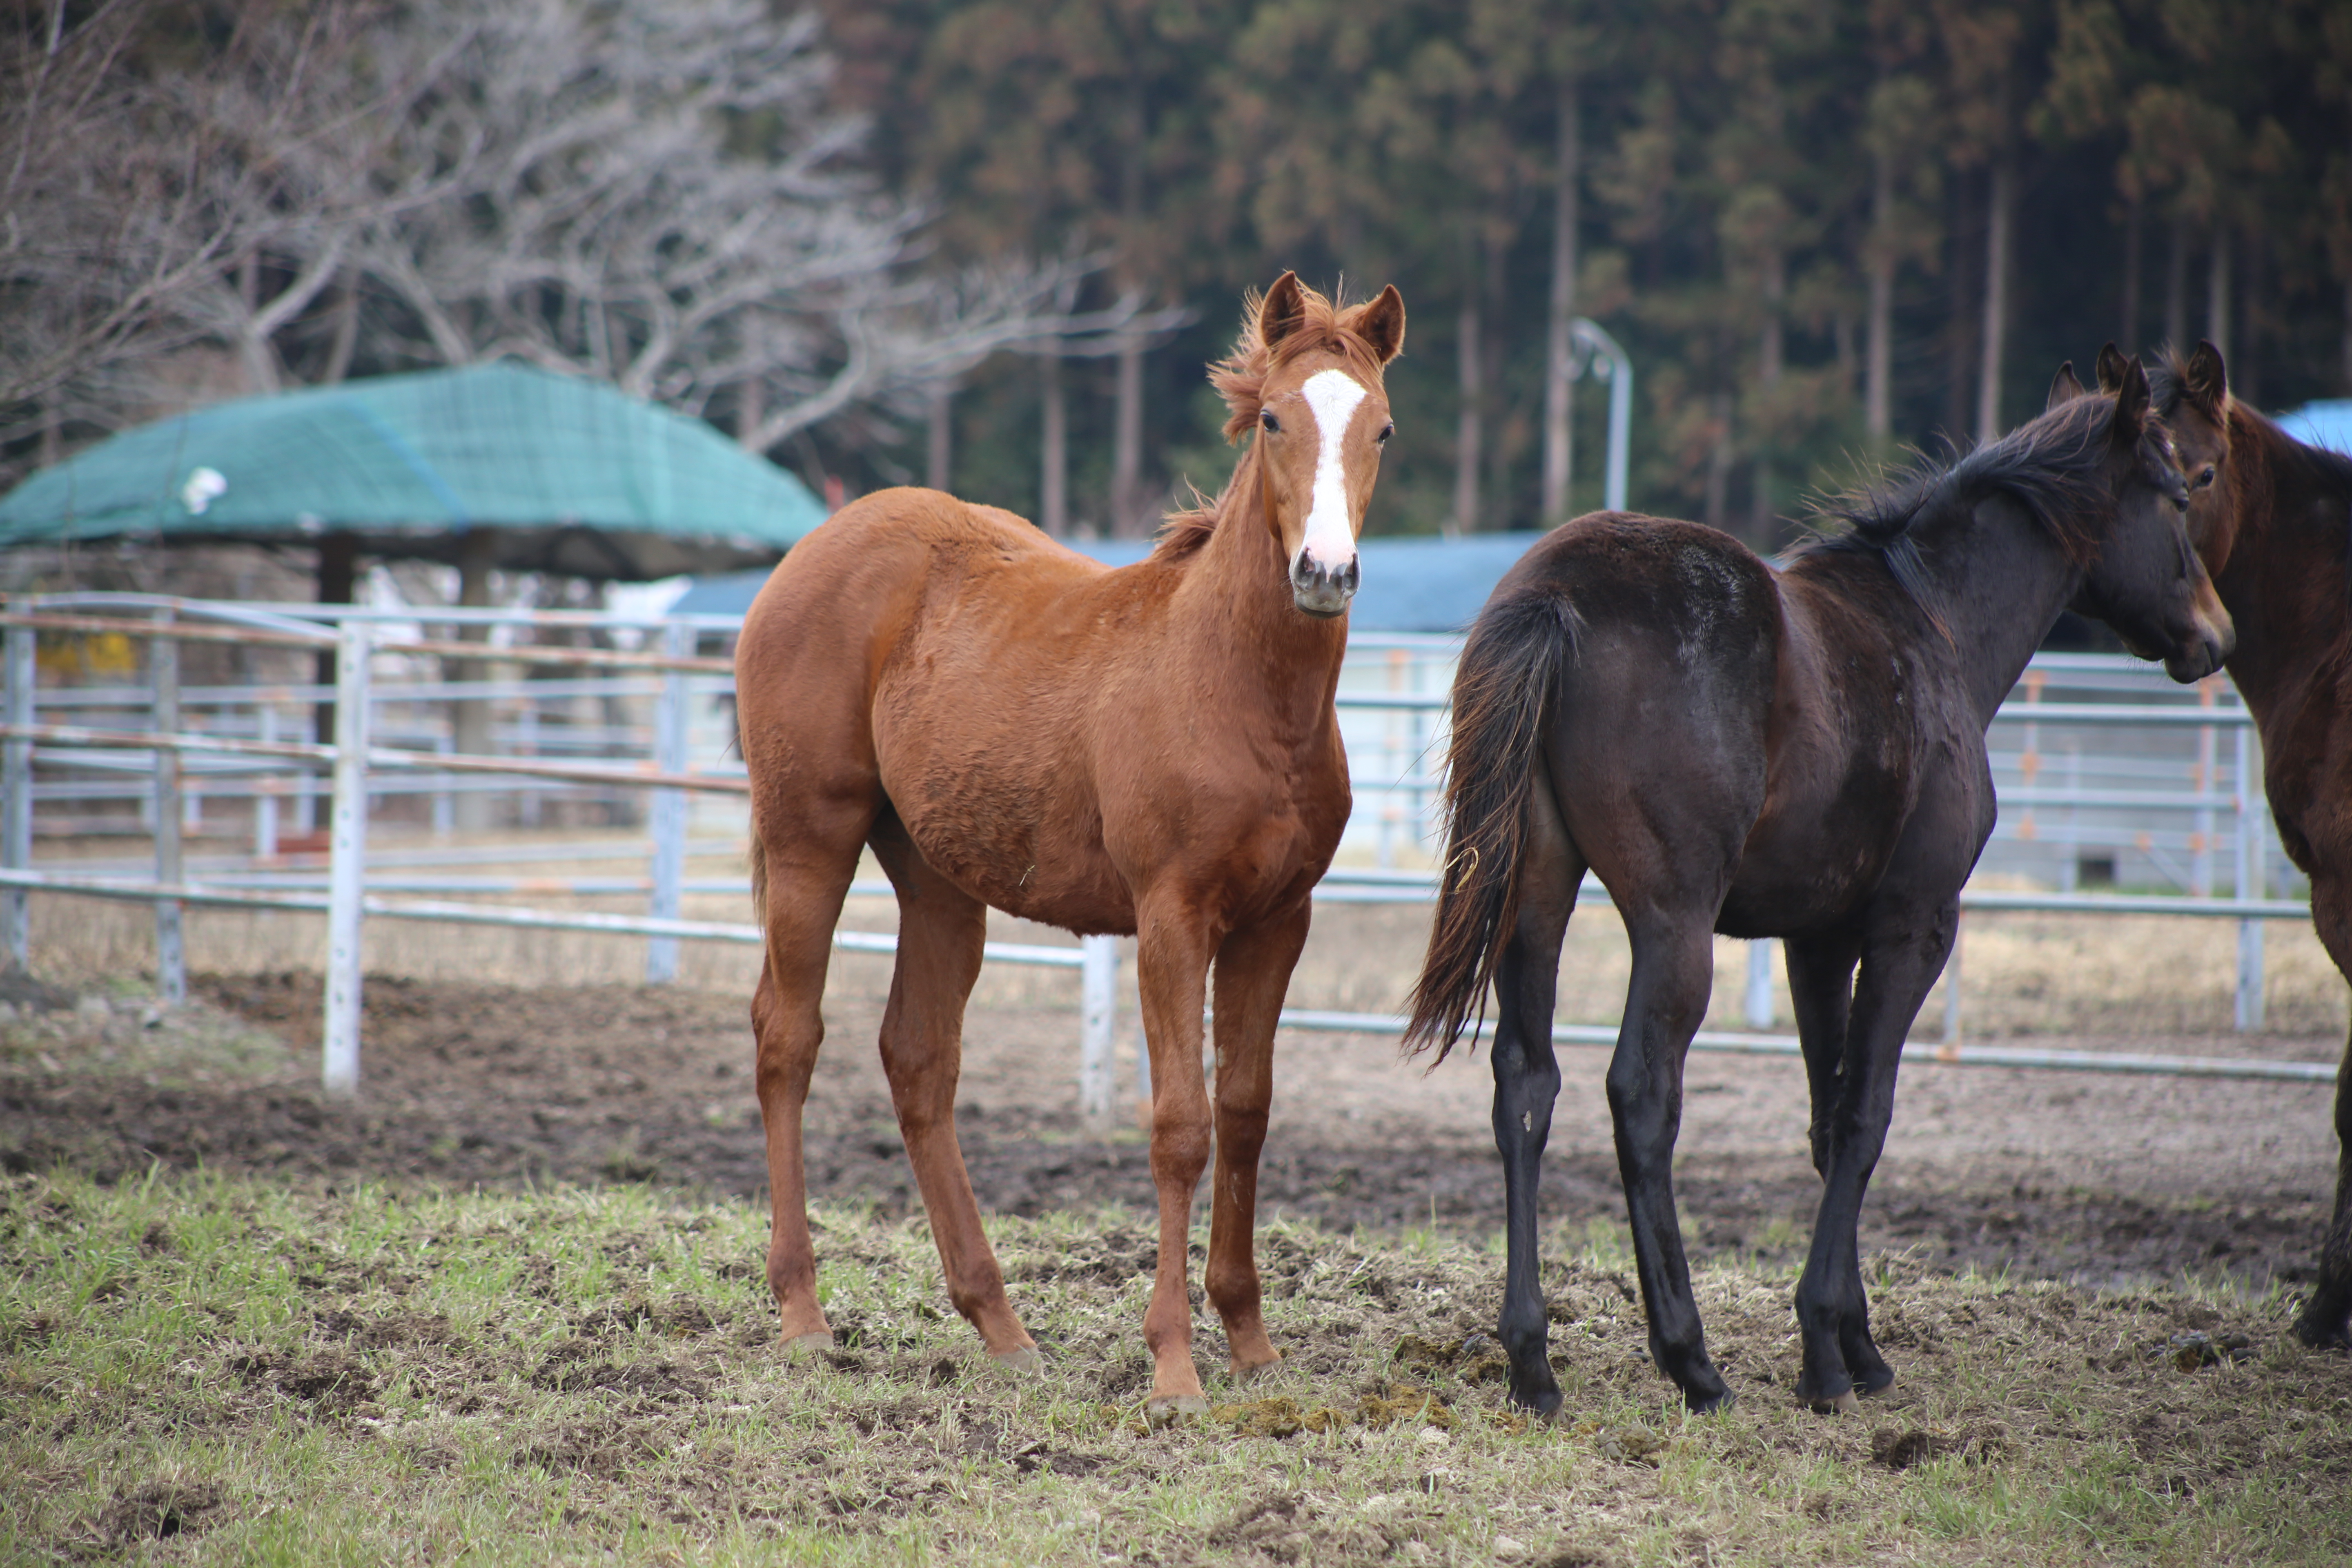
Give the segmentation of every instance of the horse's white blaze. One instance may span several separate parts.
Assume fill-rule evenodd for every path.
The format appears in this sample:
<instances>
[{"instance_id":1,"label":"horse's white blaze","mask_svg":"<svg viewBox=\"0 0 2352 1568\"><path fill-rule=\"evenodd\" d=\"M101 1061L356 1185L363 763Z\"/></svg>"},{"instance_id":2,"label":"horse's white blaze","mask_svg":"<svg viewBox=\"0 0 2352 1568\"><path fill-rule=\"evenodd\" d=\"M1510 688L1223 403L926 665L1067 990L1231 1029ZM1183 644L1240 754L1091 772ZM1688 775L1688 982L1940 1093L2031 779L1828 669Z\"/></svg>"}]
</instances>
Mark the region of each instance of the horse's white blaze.
<instances>
[{"instance_id":1,"label":"horse's white blaze","mask_svg":"<svg viewBox=\"0 0 2352 1568\"><path fill-rule=\"evenodd\" d=\"M1342 447L1351 417L1367 395L1363 386L1339 370L1323 370L1306 380L1300 392L1316 418L1320 441L1301 554L1305 560L1330 571L1337 571L1356 558L1356 542L1347 492Z\"/></svg>"}]
</instances>

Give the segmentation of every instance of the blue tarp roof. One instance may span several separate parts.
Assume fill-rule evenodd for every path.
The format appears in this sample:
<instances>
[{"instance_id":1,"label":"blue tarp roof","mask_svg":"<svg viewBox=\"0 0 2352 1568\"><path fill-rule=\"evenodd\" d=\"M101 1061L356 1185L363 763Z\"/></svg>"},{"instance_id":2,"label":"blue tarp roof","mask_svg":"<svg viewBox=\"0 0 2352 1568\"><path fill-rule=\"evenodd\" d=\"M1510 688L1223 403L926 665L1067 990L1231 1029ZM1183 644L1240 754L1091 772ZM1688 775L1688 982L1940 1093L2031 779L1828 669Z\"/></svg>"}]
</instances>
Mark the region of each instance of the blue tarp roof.
<instances>
[{"instance_id":1,"label":"blue tarp roof","mask_svg":"<svg viewBox=\"0 0 2352 1568\"><path fill-rule=\"evenodd\" d=\"M2352 454L2352 398L2313 402L2297 409L2276 416L2276 422L2288 435L2309 445L2327 448L2340 453Z\"/></svg>"},{"instance_id":2,"label":"blue tarp roof","mask_svg":"<svg viewBox=\"0 0 2352 1568\"><path fill-rule=\"evenodd\" d=\"M1366 539L1360 544L1362 583L1349 613L1350 628L1367 632L1454 632L1466 628L1505 571L1542 535L1537 531L1475 535L1455 541L1432 537ZM700 577L671 607L673 613L742 616L769 574L763 570ZM1143 559L1152 546L1146 541L1072 541L1072 548L1114 567Z\"/></svg>"}]
</instances>

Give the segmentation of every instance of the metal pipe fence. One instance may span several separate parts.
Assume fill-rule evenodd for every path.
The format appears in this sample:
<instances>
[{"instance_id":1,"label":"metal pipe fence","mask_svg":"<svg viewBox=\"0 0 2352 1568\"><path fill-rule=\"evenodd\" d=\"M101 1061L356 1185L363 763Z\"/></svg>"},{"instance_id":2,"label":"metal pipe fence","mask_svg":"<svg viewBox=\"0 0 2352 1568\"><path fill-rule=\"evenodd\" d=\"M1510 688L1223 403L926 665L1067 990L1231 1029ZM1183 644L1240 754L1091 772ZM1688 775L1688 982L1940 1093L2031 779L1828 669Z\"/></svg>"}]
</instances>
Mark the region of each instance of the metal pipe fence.
<instances>
[{"instance_id":1,"label":"metal pipe fence","mask_svg":"<svg viewBox=\"0 0 2352 1568\"><path fill-rule=\"evenodd\" d=\"M689 859L738 849L740 838L692 839L693 803L745 795L742 768L724 763L717 710L732 694L730 660L700 655L698 639L736 630L724 616L634 621L598 613L249 605L121 595L21 596L5 605L5 719L0 735L0 934L16 963L27 961L29 891L145 901L156 910L158 985L168 1002L185 994L181 909L189 905L323 913L328 917L322 1079L333 1093L356 1091L363 921L392 918L646 938L648 983L675 980L681 941L760 943L756 924L681 919L686 897L749 894L747 877L687 877ZM1996 751L2005 830L2032 843L2042 810L2189 814L2195 826L2162 843L2210 860L2221 815L2234 819L2236 897L2197 894L1969 889L1963 910L2236 919L2240 923L2235 1020L2242 1030L2260 1027L2263 921L2309 918L2306 904L2263 895L2265 817L2250 716L2209 683L2194 706L2129 675L2122 660L2044 656L2002 710L1995 730L2023 728L2021 746ZM1333 868L1315 894L1323 903L1429 902L1436 888L1431 869L1399 863L1433 847L1448 689L1458 638L1358 637L1336 702L1357 763L1356 840L1381 863ZM529 803L651 798L641 842L454 848L366 847L373 803L429 795L435 829L448 831L451 796L471 790ZM2197 735L2199 769L2189 790L2039 781L2044 727ZM2313 1064L1962 1047L1956 948L1941 1044L1912 1051L1941 1063L2319 1081L2335 1074ZM1114 940L1088 937L1074 947L988 943L987 961L1080 971L1081 1100L1092 1114L1110 1110L1118 958ZM36 806L109 806L136 801L153 858L146 877L88 862L68 871L33 865ZM39 635L137 638L152 647L146 681L39 689L36 641ZM336 654L336 681L190 685L179 679L182 644ZM1794 1037L1773 1034L1769 944L1750 943L1744 1034L1703 1032L1694 1048L1763 1055L1794 1052ZM460 701L520 705L493 740L536 754L461 755L440 709ZM250 807L250 857L188 854L206 799ZM643 859L643 875L541 877L433 871L482 861ZM645 898L644 915L457 901L427 895ZM590 670L551 680L449 679L415 668L441 659ZM1285 1026L1395 1034L1401 1019L1289 1009ZM543 704L591 702L631 709L595 725L540 722ZM279 830L278 805L292 800L304 829L325 805L325 834L296 841ZM331 706L333 743L285 738L281 731ZM562 647L515 640L546 633L593 634L635 647ZM2049 685L2116 690L2136 701L2045 702ZM1560 1025L1562 1044L1612 1044L1615 1026ZM894 952L888 934L839 931L843 951ZM421 635L423 623L482 629L485 642ZM43 710L116 718L123 723L45 723ZM2216 763L2223 733L2234 752L2226 791ZM1607 890L1589 879L1579 902L1608 903ZM853 895L887 895L887 884L859 880Z\"/></svg>"}]
</instances>

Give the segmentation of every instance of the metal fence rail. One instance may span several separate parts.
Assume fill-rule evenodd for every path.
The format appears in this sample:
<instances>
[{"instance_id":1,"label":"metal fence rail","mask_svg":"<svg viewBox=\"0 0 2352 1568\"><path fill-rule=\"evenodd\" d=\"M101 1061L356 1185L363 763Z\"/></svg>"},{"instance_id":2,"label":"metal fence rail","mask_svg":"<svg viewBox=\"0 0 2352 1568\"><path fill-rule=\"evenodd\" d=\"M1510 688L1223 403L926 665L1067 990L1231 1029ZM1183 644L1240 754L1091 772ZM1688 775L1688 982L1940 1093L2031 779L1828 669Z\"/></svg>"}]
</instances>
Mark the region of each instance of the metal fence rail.
<instances>
[{"instance_id":1,"label":"metal fence rail","mask_svg":"<svg viewBox=\"0 0 2352 1568\"><path fill-rule=\"evenodd\" d=\"M698 637L735 629L719 616L632 622L594 613L236 605L121 594L21 597L2 607L6 698L0 735L0 927L11 957L27 959L29 891L149 902L156 910L159 988L172 1000L184 992L179 912L184 905L320 913L329 918L322 1079L334 1093L356 1090L362 921L381 918L625 935L646 939L648 982L673 980L683 941L759 944L755 924L681 919L685 896L749 893L743 876L687 878L688 858L735 848L731 841L690 841L690 798L740 799L749 789L741 766L696 755L696 704L731 695L730 661L698 653ZM2231 919L2240 921L2238 1026L2260 1026L2263 921L2309 917L2302 902L2262 896L2262 810L2248 714L2205 689L2200 705L2150 699L2110 661L2045 658L1996 723L2026 726L2022 757L2032 759L2041 725L2196 731L2205 746L2195 789L2040 784L2030 761L2000 804L2022 810L2029 837L2036 810L2107 808L2193 815L2184 849L2210 858L2217 813L2236 817L2237 897L1969 890L1963 910ZM1334 868L1316 891L1322 902L1428 902L1434 874L1391 862L1402 850L1429 847L1455 638L1360 637L1336 700L1343 724L1386 726L1354 739L1360 822L1373 821L1383 866ZM431 793L436 827L446 826L449 795L468 790L509 793L528 804L562 791L650 796L646 840L626 845L518 846L492 851L365 849L372 800ZM1943 1063L2324 1082L2335 1069L2312 1064L1963 1047L1955 952L1941 1047L1911 1047L1911 1057ZM137 797L154 837L152 873L35 868L31 853L35 803L103 803ZM1081 1096L1090 1113L1110 1110L1118 945L1092 937L1073 947L989 942L986 960L1080 972ZM35 637L43 634L137 637L155 648L145 683L37 691ZM176 650L184 642L336 653L335 682L183 687ZM183 816L201 820L199 795L250 803L256 854L249 859L187 859ZM522 702L523 721L490 734L541 754L472 755L451 750L432 704ZM1701 1033L1694 1048L1785 1056L1795 1039L1772 1033L1769 943L1751 943L1746 1034ZM540 877L431 870L480 860L487 852L501 861L643 859L643 875ZM325 855L279 855L275 812L285 798L328 805ZM506 637L589 630L636 647L564 647L417 636L420 620ZM643 915L463 901L427 894L646 898ZM549 700L636 702L638 715L603 724L545 728L532 718ZM1286 1027L1394 1034L1402 1022L1381 1016L1286 1010ZM331 703L333 743L280 738L279 723ZM2047 681L2142 696L2137 702L2047 702L2040 694ZM489 661L592 671L551 681L514 681L482 670ZM467 661L484 679L418 679L416 659ZM1565 1044L1612 1044L1615 1026L1558 1026ZM2216 790L2215 735L2235 742L2234 787ZM889 934L839 931L843 951L895 952ZM119 716L138 725L43 722L41 709ZM1606 889L1589 879L1579 902L1607 903ZM404 721L378 716L394 704L428 714ZM402 660L401 675L376 682L373 665ZM858 881L853 895L887 894L887 885Z\"/></svg>"}]
</instances>

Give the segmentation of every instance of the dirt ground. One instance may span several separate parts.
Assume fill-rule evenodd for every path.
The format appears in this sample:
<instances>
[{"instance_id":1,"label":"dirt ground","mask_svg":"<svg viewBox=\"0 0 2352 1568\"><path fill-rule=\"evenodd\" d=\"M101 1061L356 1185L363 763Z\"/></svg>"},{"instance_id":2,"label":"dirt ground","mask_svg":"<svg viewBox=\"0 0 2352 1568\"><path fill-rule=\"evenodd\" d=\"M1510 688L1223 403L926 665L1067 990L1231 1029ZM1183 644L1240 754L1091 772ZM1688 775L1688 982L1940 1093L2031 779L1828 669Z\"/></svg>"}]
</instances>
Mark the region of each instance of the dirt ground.
<instances>
[{"instance_id":1,"label":"dirt ground","mask_svg":"<svg viewBox=\"0 0 2352 1568\"><path fill-rule=\"evenodd\" d=\"M654 1181L746 1196L766 1188L743 998L682 988L478 985L376 976L365 987L364 1100L351 1107L325 1102L314 1089L319 986L310 975L204 976L195 1005L167 1017L134 994L24 994L0 1026L0 1170L79 1170L105 1179L198 1166L331 1185L353 1179L462 1186ZM2224 1274L2255 1288L2306 1279L2336 1163L2327 1087L1913 1067L1906 1070L1890 1142L1863 1217L1864 1249L1907 1248L1929 1270L1990 1269L2099 1284ZM1486 1062L1459 1056L1433 1071L1398 1061L1391 1038L1297 1033L1278 1041L1276 1105L1261 1177L1261 1215L1382 1230L1423 1226L1482 1237L1501 1224L1501 1176L1487 1125ZM1074 1012L1061 1004L976 1007L968 1023L959 1128L982 1208L1027 1216L1113 1202L1147 1212L1153 1202L1145 1144L1128 1108L1118 1129L1090 1131L1077 1111ZM1802 1071L1790 1060L1693 1057L1676 1179L1694 1257L1797 1262L1809 1238L1819 1186L1805 1159ZM807 1124L812 1193L897 1215L919 1205L872 1042L879 1021L879 986L836 986ZM1598 1050L1570 1048L1542 1199L1547 1224L1575 1235L1623 1226ZM2036 1037L2037 1045L2326 1058L2331 1040Z\"/></svg>"}]
</instances>

